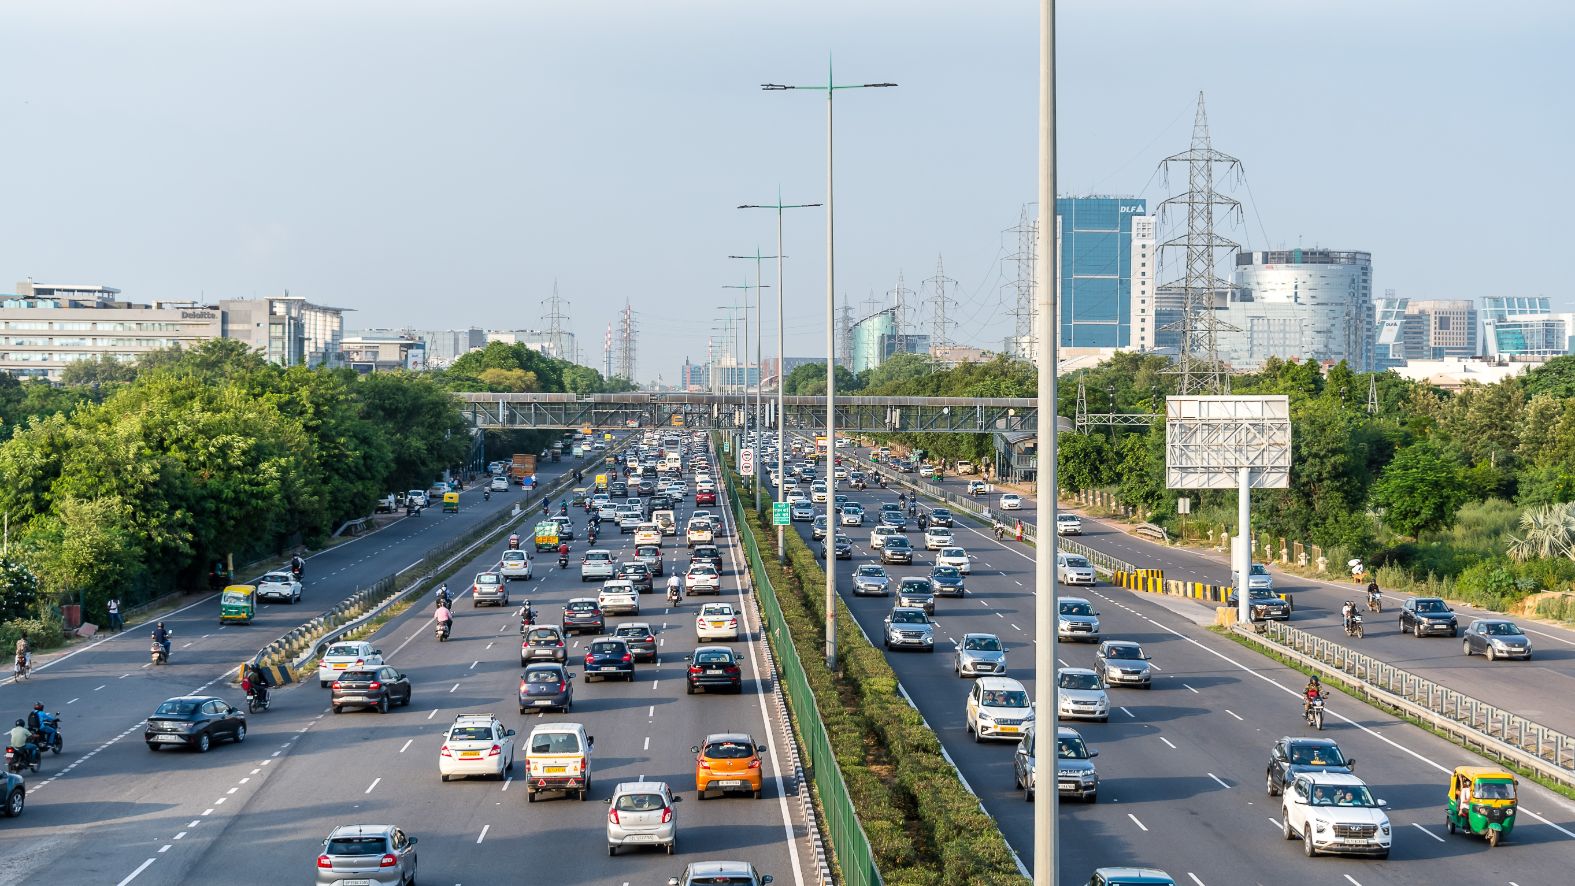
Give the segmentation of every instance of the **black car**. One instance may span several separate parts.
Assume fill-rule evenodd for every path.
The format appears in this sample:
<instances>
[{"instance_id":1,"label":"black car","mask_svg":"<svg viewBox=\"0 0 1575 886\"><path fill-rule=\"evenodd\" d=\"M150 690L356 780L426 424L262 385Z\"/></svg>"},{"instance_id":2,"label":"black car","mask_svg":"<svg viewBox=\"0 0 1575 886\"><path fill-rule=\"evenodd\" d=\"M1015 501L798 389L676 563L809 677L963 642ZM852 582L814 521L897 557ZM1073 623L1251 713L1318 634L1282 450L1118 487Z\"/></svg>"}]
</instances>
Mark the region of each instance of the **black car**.
<instances>
[{"instance_id":1,"label":"black car","mask_svg":"<svg viewBox=\"0 0 1575 886\"><path fill-rule=\"evenodd\" d=\"M1289 620L1292 614L1293 606L1291 602L1276 595L1273 591L1258 588L1249 590L1249 604L1251 608L1251 618L1256 619ZM1236 591L1232 591L1227 600L1227 607L1238 607L1239 596Z\"/></svg>"},{"instance_id":2,"label":"black car","mask_svg":"<svg viewBox=\"0 0 1575 886\"><path fill-rule=\"evenodd\" d=\"M655 483L653 479L646 479L642 478L639 482L636 489L637 495L642 496L653 496L656 489Z\"/></svg>"},{"instance_id":3,"label":"black car","mask_svg":"<svg viewBox=\"0 0 1575 886\"><path fill-rule=\"evenodd\" d=\"M611 497L615 499L619 499L628 497L628 483L621 481L610 483L608 491Z\"/></svg>"},{"instance_id":4,"label":"black car","mask_svg":"<svg viewBox=\"0 0 1575 886\"><path fill-rule=\"evenodd\" d=\"M0 816L9 817L16 817L21 815L25 808L26 789L22 776L14 773L6 772L0 772L0 785L3 785L3 797L0 797Z\"/></svg>"},{"instance_id":5,"label":"black car","mask_svg":"<svg viewBox=\"0 0 1575 886\"><path fill-rule=\"evenodd\" d=\"M882 563L896 563L911 564L913 560L913 546L905 536L893 536L887 538L882 547L880 559Z\"/></svg>"},{"instance_id":6,"label":"black car","mask_svg":"<svg viewBox=\"0 0 1575 886\"><path fill-rule=\"evenodd\" d=\"M1399 615L1399 628L1401 633L1411 633L1418 638L1430 634L1446 634L1451 637L1456 637L1459 631L1456 617L1445 601L1439 598L1424 598L1407 599Z\"/></svg>"},{"instance_id":7,"label":"black car","mask_svg":"<svg viewBox=\"0 0 1575 886\"><path fill-rule=\"evenodd\" d=\"M591 633L600 634L605 632L605 619L598 602L589 598L577 598L569 601L564 608L561 623L561 630L565 636L571 633Z\"/></svg>"},{"instance_id":8,"label":"black car","mask_svg":"<svg viewBox=\"0 0 1575 886\"><path fill-rule=\"evenodd\" d=\"M641 622L631 622L618 625L614 631L613 636L624 641L637 661L656 662L658 657L658 644L649 624Z\"/></svg>"},{"instance_id":9,"label":"black car","mask_svg":"<svg viewBox=\"0 0 1575 886\"><path fill-rule=\"evenodd\" d=\"M674 510L674 505L673 500L668 495L653 495L650 504L651 512L662 510Z\"/></svg>"},{"instance_id":10,"label":"black car","mask_svg":"<svg viewBox=\"0 0 1575 886\"><path fill-rule=\"evenodd\" d=\"M851 560L853 556L853 546L851 540L848 536L839 533L835 536L834 545L834 558L840 560ZM826 543L824 539L818 552L823 559L826 555Z\"/></svg>"},{"instance_id":11,"label":"black car","mask_svg":"<svg viewBox=\"0 0 1575 886\"><path fill-rule=\"evenodd\" d=\"M907 519L905 515L899 511L893 510L883 509L878 520L880 525L892 527L905 532L907 531Z\"/></svg>"},{"instance_id":12,"label":"black car","mask_svg":"<svg viewBox=\"0 0 1575 886\"><path fill-rule=\"evenodd\" d=\"M650 593L653 589L653 579L651 570L644 562L634 561L620 564L616 578L630 581L635 586L637 593Z\"/></svg>"},{"instance_id":13,"label":"black car","mask_svg":"<svg viewBox=\"0 0 1575 886\"><path fill-rule=\"evenodd\" d=\"M703 563L711 566L720 572L722 561L719 549L714 545L697 545L691 552L691 563Z\"/></svg>"},{"instance_id":14,"label":"black car","mask_svg":"<svg viewBox=\"0 0 1575 886\"><path fill-rule=\"evenodd\" d=\"M1267 768L1266 789L1269 796L1278 796L1292 783L1298 774L1317 771L1345 774L1351 774L1355 765L1355 758L1346 758L1335 741L1328 739L1283 737L1273 744Z\"/></svg>"},{"instance_id":15,"label":"black car","mask_svg":"<svg viewBox=\"0 0 1575 886\"><path fill-rule=\"evenodd\" d=\"M965 579L961 572L954 566L936 566L931 569L930 580L936 594L941 594L960 597L966 595Z\"/></svg>"},{"instance_id":16,"label":"black car","mask_svg":"<svg viewBox=\"0 0 1575 886\"><path fill-rule=\"evenodd\" d=\"M246 734L246 720L244 712L220 698L199 696L174 697L162 703L147 720L144 738L150 750L156 751L165 746L190 747L205 753L217 739L227 739L239 742L244 741Z\"/></svg>"},{"instance_id":17,"label":"black car","mask_svg":"<svg viewBox=\"0 0 1575 886\"><path fill-rule=\"evenodd\" d=\"M521 676L518 703L521 715L530 711L558 710L567 713L572 707L573 694L572 685L573 674L567 671L565 665L554 663L539 663L529 665Z\"/></svg>"},{"instance_id":18,"label":"black car","mask_svg":"<svg viewBox=\"0 0 1575 886\"><path fill-rule=\"evenodd\" d=\"M954 527L954 521L953 514L946 508L934 508L929 513L929 519L930 525L937 526L950 527Z\"/></svg>"},{"instance_id":19,"label":"black car","mask_svg":"<svg viewBox=\"0 0 1575 886\"><path fill-rule=\"evenodd\" d=\"M731 648L723 646L703 646L696 649L693 655L688 657L687 694L694 694L697 690L721 688L730 689L735 692L742 692L741 670L737 655Z\"/></svg>"},{"instance_id":20,"label":"black car","mask_svg":"<svg viewBox=\"0 0 1575 886\"><path fill-rule=\"evenodd\" d=\"M374 708L380 713L386 713L391 706L410 704L412 689L408 677L392 667L384 666L376 669L348 670L340 673L338 677L331 685L331 708L336 715L348 707Z\"/></svg>"},{"instance_id":21,"label":"black car","mask_svg":"<svg viewBox=\"0 0 1575 886\"><path fill-rule=\"evenodd\" d=\"M635 678L635 668L632 651L623 639L599 639L590 643L584 658L585 676L586 682L590 682L594 679L606 679L610 677L619 677L632 682Z\"/></svg>"},{"instance_id":22,"label":"black car","mask_svg":"<svg viewBox=\"0 0 1575 886\"><path fill-rule=\"evenodd\" d=\"M653 575L660 576L665 574L665 564L661 547L657 545L640 545L635 548L635 558L646 566Z\"/></svg>"}]
</instances>

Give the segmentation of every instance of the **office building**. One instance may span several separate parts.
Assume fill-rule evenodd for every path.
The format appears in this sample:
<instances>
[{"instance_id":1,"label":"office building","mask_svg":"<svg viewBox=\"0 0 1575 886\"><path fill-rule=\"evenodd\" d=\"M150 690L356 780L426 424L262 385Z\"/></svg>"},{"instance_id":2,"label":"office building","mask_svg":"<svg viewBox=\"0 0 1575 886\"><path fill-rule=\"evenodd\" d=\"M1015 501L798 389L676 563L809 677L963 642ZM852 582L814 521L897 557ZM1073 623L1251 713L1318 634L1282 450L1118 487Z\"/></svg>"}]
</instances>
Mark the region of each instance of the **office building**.
<instances>
[{"instance_id":1,"label":"office building","mask_svg":"<svg viewBox=\"0 0 1575 886\"><path fill-rule=\"evenodd\" d=\"M1488 296L1481 299L1479 316L1482 321L1494 320L1503 321L1514 317L1547 315L1552 313L1551 298L1544 296Z\"/></svg>"},{"instance_id":2,"label":"office building","mask_svg":"<svg viewBox=\"0 0 1575 886\"><path fill-rule=\"evenodd\" d=\"M759 368L752 365L747 366L737 363L731 355L725 355L708 367L709 372L710 390L721 391L753 390L760 382Z\"/></svg>"},{"instance_id":3,"label":"office building","mask_svg":"<svg viewBox=\"0 0 1575 886\"><path fill-rule=\"evenodd\" d=\"M980 348L958 345L933 345L930 349L930 356L938 368L952 368L965 363L980 363L987 362L997 356L992 352Z\"/></svg>"},{"instance_id":4,"label":"office building","mask_svg":"<svg viewBox=\"0 0 1575 886\"><path fill-rule=\"evenodd\" d=\"M1130 299L1130 336L1125 345L1138 351L1153 351L1157 346L1158 324L1158 306L1156 298L1157 249L1156 230L1156 217L1148 215L1131 215Z\"/></svg>"},{"instance_id":5,"label":"office building","mask_svg":"<svg viewBox=\"0 0 1575 886\"><path fill-rule=\"evenodd\" d=\"M695 364L686 357L678 375L677 390L697 392L706 390L709 376L709 367L705 364Z\"/></svg>"},{"instance_id":6,"label":"office building","mask_svg":"<svg viewBox=\"0 0 1575 886\"><path fill-rule=\"evenodd\" d=\"M1056 199L1056 265L1060 283L1057 324L1060 330L1060 346L1077 348L1103 348L1130 347L1132 335L1134 256L1134 218L1146 217L1146 200L1131 197L1087 196ZM1150 225L1146 232L1152 242L1153 231ZM1148 271L1151 277L1153 266L1137 269Z\"/></svg>"},{"instance_id":7,"label":"office building","mask_svg":"<svg viewBox=\"0 0 1575 886\"><path fill-rule=\"evenodd\" d=\"M0 370L18 377L59 381L66 366L80 360L104 358L130 362L150 352L177 346L187 347L222 336L224 314L218 306L187 302L165 302L148 305L117 301L120 290L101 286L58 286L25 282L17 285L18 293L0 298Z\"/></svg>"},{"instance_id":8,"label":"office building","mask_svg":"<svg viewBox=\"0 0 1575 886\"><path fill-rule=\"evenodd\" d=\"M344 336L343 315L346 309L319 305L287 293L281 296L246 299L225 299L218 302L223 315L223 337L243 342L262 353L269 362L285 366L304 365L310 367L343 365L343 356L340 344Z\"/></svg>"},{"instance_id":9,"label":"office building","mask_svg":"<svg viewBox=\"0 0 1575 886\"><path fill-rule=\"evenodd\" d=\"M1373 371L1382 371L1406 365L1404 342L1405 318L1409 299L1396 297L1394 290L1385 290L1385 296L1374 300L1375 322L1375 345Z\"/></svg>"},{"instance_id":10,"label":"office building","mask_svg":"<svg viewBox=\"0 0 1575 886\"><path fill-rule=\"evenodd\" d=\"M930 349L930 335L905 334L897 326L896 307L892 307L879 310L852 325L850 332L851 340L852 364L849 368L855 374L878 367L893 356L904 353L928 354Z\"/></svg>"},{"instance_id":11,"label":"office building","mask_svg":"<svg viewBox=\"0 0 1575 886\"><path fill-rule=\"evenodd\" d=\"M1218 315L1224 328L1218 333L1217 348L1221 359L1235 370L1255 369L1272 357L1322 362L1344 361L1356 371L1367 371L1372 364L1376 338L1374 309L1371 293L1371 256L1367 252L1300 249L1281 251L1254 251L1237 253L1235 286Z\"/></svg>"},{"instance_id":12,"label":"office building","mask_svg":"<svg viewBox=\"0 0 1575 886\"><path fill-rule=\"evenodd\" d=\"M1478 338L1478 318L1475 303L1468 299L1445 300L1408 300L1401 336L1404 359L1409 360L1437 360L1449 357L1467 358L1479 355Z\"/></svg>"},{"instance_id":13,"label":"office building","mask_svg":"<svg viewBox=\"0 0 1575 886\"><path fill-rule=\"evenodd\" d=\"M519 329L517 330L489 330L486 334L486 341L499 341L509 344L521 344L548 357L574 363L576 352L576 343L574 333L562 331Z\"/></svg>"},{"instance_id":14,"label":"office building","mask_svg":"<svg viewBox=\"0 0 1575 886\"><path fill-rule=\"evenodd\" d=\"M430 368L449 367L456 359L473 350L484 348L488 341L487 332L477 327L470 327L465 329L435 330L406 329L402 330L370 330L365 333L378 336L403 335L418 339L425 343L425 357Z\"/></svg>"},{"instance_id":15,"label":"office building","mask_svg":"<svg viewBox=\"0 0 1575 886\"><path fill-rule=\"evenodd\" d=\"M428 364L423 341L407 335L360 335L344 338L342 342L346 365L360 373L366 374L379 371L406 370L412 371L426 368Z\"/></svg>"}]
</instances>

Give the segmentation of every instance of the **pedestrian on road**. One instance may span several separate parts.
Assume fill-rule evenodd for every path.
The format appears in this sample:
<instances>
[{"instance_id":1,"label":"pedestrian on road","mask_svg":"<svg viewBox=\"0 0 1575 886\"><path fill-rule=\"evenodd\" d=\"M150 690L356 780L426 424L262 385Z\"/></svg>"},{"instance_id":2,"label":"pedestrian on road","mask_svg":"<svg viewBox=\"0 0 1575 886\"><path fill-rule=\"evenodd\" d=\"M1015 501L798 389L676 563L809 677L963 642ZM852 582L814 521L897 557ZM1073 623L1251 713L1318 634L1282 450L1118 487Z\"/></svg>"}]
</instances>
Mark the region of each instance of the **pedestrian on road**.
<instances>
[{"instance_id":1,"label":"pedestrian on road","mask_svg":"<svg viewBox=\"0 0 1575 886\"><path fill-rule=\"evenodd\" d=\"M113 631L119 631L123 629L123 622L121 617L118 599L112 598L107 602L107 607L109 619L109 628Z\"/></svg>"}]
</instances>

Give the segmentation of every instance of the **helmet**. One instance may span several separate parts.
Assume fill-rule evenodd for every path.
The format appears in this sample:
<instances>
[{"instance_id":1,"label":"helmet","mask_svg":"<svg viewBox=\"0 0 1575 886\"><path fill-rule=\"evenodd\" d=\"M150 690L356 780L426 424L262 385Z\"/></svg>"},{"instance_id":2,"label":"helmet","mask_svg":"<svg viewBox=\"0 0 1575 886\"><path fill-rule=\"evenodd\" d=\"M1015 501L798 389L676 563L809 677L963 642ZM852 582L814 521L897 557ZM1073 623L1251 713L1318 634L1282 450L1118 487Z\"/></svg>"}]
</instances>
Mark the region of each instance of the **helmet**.
<instances>
[{"instance_id":1,"label":"helmet","mask_svg":"<svg viewBox=\"0 0 1575 886\"><path fill-rule=\"evenodd\" d=\"M23 719L18 718L15 722L15 726L21 727L25 727L25 723Z\"/></svg>"},{"instance_id":2,"label":"helmet","mask_svg":"<svg viewBox=\"0 0 1575 886\"><path fill-rule=\"evenodd\" d=\"M34 710L39 711L44 710L44 704L41 702L36 702L33 707Z\"/></svg>"},{"instance_id":3,"label":"helmet","mask_svg":"<svg viewBox=\"0 0 1575 886\"><path fill-rule=\"evenodd\" d=\"M1319 678L1315 675L1310 677L1310 681L1309 682L1313 685L1321 685Z\"/></svg>"},{"instance_id":4,"label":"helmet","mask_svg":"<svg viewBox=\"0 0 1575 886\"><path fill-rule=\"evenodd\" d=\"M165 627L165 623L163 621L159 621L156 626L161 628Z\"/></svg>"}]
</instances>

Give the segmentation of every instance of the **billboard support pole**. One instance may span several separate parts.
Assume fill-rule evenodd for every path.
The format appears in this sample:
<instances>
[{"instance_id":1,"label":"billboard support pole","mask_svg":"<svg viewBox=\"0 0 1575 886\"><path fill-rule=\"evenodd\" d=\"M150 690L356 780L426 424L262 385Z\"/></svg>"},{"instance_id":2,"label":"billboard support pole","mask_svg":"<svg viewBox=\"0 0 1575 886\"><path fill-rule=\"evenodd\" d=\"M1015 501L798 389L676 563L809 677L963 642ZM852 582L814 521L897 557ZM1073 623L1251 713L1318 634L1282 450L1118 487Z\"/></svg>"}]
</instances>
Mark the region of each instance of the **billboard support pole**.
<instances>
[{"instance_id":1,"label":"billboard support pole","mask_svg":"<svg viewBox=\"0 0 1575 886\"><path fill-rule=\"evenodd\" d=\"M1250 468L1243 466L1238 469L1238 534L1235 548L1232 552L1237 581L1238 609L1238 619L1245 624L1251 621L1250 610L1249 587L1252 552L1250 541Z\"/></svg>"}]
</instances>

